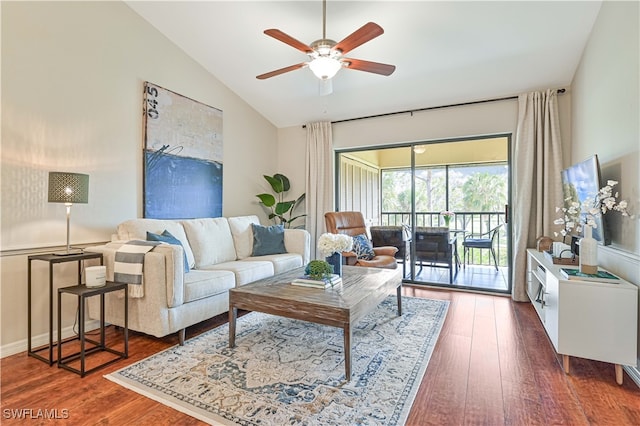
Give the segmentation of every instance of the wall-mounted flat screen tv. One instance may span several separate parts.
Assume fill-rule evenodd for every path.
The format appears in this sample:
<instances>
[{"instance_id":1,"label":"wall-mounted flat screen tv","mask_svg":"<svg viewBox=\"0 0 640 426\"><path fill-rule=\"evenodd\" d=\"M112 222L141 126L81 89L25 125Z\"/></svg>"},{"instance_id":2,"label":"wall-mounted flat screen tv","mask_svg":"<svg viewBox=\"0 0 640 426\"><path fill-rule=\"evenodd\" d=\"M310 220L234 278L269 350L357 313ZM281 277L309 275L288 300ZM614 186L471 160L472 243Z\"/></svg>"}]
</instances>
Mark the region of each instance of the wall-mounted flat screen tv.
<instances>
[{"instance_id":1,"label":"wall-mounted flat screen tv","mask_svg":"<svg viewBox=\"0 0 640 426\"><path fill-rule=\"evenodd\" d=\"M593 206L597 196L598 192L601 187L601 177L600 168L597 155L594 155L581 162L577 163L562 171L563 192L565 200L565 207L568 209L572 202L577 202L580 206L580 222L584 224L587 213L585 206ZM597 240L600 244L606 245L610 244L606 227L606 223L603 215L598 215L594 218L597 226L592 230L592 237ZM581 237L582 233L575 232L575 227L571 234L576 237Z\"/></svg>"}]
</instances>

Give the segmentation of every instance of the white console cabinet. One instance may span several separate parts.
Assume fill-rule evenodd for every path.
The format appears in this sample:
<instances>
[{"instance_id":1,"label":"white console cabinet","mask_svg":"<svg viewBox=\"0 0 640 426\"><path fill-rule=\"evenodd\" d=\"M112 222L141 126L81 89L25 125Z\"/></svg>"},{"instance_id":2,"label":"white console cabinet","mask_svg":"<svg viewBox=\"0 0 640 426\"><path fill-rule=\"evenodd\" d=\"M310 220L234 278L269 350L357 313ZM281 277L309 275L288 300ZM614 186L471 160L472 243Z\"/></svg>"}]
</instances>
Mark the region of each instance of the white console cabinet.
<instances>
[{"instance_id":1,"label":"white console cabinet","mask_svg":"<svg viewBox=\"0 0 640 426\"><path fill-rule=\"evenodd\" d=\"M624 280L614 283L567 280L560 274L560 267L574 267L563 265L556 265L541 252L533 249L527 249L527 289L528 295L557 353L562 355L565 373L569 374L569 357L573 356L606 362L615 364L616 382L622 385L623 377L622 365L636 366L637 360L638 287Z\"/></svg>"}]
</instances>

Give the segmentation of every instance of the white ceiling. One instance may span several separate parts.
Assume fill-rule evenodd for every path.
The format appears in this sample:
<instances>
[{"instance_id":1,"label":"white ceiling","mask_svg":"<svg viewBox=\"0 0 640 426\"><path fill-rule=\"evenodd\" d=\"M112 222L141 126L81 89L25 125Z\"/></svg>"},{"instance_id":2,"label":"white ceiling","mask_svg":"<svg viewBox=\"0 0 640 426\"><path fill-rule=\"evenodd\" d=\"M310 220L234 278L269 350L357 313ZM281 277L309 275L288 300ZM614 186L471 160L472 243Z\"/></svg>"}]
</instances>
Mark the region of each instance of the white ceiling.
<instances>
[{"instance_id":1,"label":"white ceiling","mask_svg":"<svg viewBox=\"0 0 640 426\"><path fill-rule=\"evenodd\" d=\"M320 120L337 120L514 95L530 90L565 87L570 84L601 5L601 1L500 1L496 2L474 1L351 1L331 0L327 1L327 38L339 41L369 21L379 24L386 33L349 52L349 57L397 65L396 71L389 77L360 71L342 69L333 80L333 94L326 96L319 96L319 82L307 67L265 80L256 80L256 75L306 61L307 55L262 33L265 29L276 28L307 44L322 37L322 1L127 1L128 5L277 127L287 127Z\"/></svg>"}]
</instances>

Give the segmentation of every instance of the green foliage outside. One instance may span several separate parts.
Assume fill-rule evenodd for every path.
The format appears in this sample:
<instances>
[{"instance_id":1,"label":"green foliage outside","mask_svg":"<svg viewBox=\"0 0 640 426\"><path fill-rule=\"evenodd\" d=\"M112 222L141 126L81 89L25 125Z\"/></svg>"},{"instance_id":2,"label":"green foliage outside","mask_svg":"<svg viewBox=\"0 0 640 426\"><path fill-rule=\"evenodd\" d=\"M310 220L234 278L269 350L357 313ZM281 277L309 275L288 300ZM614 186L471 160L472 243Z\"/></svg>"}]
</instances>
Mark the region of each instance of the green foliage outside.
<instances>
[{"instance_id":1,"label":"green foliage outside","mask_svg":"<svg viewBox=\"0 0 640 426\"><path fill-rule=\"evenodd\" d=\"M469 211L494 212L499 211L503 211L505 204L507 204L507 176L497 176L489 172L479 172L473 174L466 180L462 186L463 208L460 210Z\"/></svg>"},{"instance_id":2,"label":"green foliage outside","mask_svg":"<svg viewBox=\"0 0 640 426\"><path fill-rule=\"evenodd\" d=\"M416 169L415 190L416 213L438 213L445 210L464 212L502 212L507 201L507 180L506 165L491 165L489 166L457 167L448 167L448 180L449 192L447 205L447 173L445 167ZM382 212L411 212L411 171L407 169L382 170Z\"/></svg>"}]
</instances>

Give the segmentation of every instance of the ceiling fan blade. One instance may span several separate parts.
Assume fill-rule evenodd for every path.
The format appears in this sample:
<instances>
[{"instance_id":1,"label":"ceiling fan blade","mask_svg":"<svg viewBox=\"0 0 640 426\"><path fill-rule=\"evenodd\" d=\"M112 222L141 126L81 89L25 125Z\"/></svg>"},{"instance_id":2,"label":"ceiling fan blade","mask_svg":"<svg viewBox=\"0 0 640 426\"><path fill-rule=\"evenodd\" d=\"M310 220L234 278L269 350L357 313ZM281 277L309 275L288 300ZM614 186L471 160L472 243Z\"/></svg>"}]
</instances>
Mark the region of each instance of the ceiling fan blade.
<instances>
[{"instance_id":1,"label":"ceiling fan blade","mask_svg":"<svg viewBox=\"0 0 640 426\"><path fill-rule=\"evenodd\" d=\"M342 63L347 63L346 68L379 74L387 76L391 75L395 70L396 66L381 63L349 58L344 58Z\"/></svg>"},{"instance_id":2,"label":"ceiling fan blade","mask_svg":"<svg viewBox=\"0 0 640 426\"><path fill-rule=\"evenodd\" d=\"M339 50L344 54L384 33L384 30L378 25L372 22L369 22L360 28L335 45L333 49L335 50Z\"/></svg>"},{"instance_id":3,"label":"ceiling fan blade","mask_svg":"<svg viewBox=\"0 0 640 426\"><path fill-rule=\"evenodd\" d=\"M305 62L306 63L302 63L290 66L276 70L263 74L257 76L256 78L261 80L273 77L281 74L299 69L304 67L308 64Z\"/></svg>"},{"instance_id":4,"label":"ceiling fan blade","mask_svg":"<svg viewBox=\"0 0 640 426\"><path fill-rule=\"evenodd\" d=\"M307 45L277 29L267 29L263 33L274 38L299 50L306 54L313 52L313 49Z\"/></svg>"}]
</instances>

